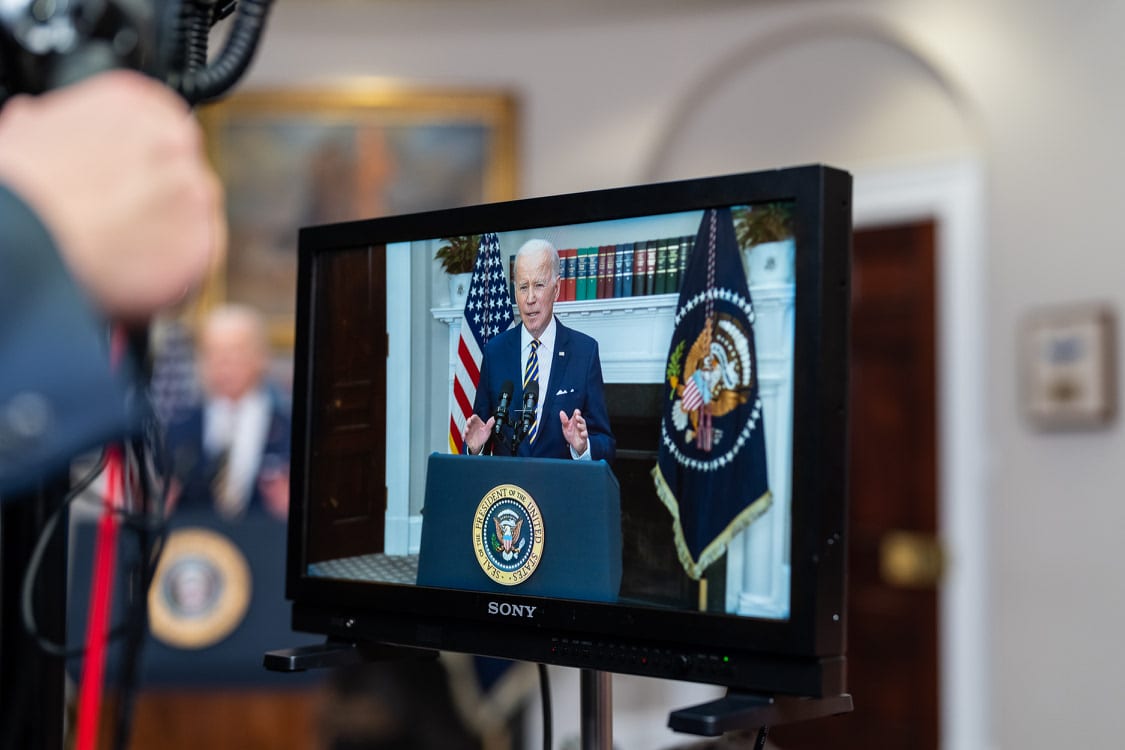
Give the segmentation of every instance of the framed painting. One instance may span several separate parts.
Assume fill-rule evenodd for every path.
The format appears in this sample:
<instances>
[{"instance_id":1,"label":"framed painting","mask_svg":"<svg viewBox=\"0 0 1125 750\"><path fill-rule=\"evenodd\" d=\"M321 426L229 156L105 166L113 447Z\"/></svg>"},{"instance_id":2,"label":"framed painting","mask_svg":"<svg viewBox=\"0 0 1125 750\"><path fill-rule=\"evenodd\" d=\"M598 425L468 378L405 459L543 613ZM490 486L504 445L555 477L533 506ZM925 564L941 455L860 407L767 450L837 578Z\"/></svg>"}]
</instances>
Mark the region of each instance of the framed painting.
<instances>
[{"instance_id":1,"label":"framed painting","mask_svg":"<svg viewBox=\"0 0 1125 750\"><path fill-rule=\"evenodd\" d=\"M510 199L516 196L515 99L504 92L411 90L398 88L362 88L331 90L246 91L199 110L210 156L226 190L229 237L227 260L199 301L203 310L221 300L252 304L268 316L274 345L283 351L292 346L296 272L297 233L300 227Z\"/></svg>"}]
</instances>

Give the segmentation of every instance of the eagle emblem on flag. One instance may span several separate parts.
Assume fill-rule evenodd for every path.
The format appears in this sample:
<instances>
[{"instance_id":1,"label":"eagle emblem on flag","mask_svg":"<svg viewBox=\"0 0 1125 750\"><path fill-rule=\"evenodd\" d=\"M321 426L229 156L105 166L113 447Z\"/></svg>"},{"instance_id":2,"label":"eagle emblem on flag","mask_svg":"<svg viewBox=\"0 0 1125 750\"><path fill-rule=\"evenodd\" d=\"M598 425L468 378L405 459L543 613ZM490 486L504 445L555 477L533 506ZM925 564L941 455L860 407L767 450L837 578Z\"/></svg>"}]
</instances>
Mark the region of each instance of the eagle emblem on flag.
<instances>
[{"instance_id":1,"label":"eagle emblem on flag","mask_svg":"<svg viewBox=\"0 0 1125 750\"><path fill-rule=\"evenodd\" d=\"M677 305L665 374L666 397L663 408L659 458L652 472L657 494L672 516L677 553L686 573L696 580L725 553L728 543L768 509L772 500L767 477L764 431L754 333L755 316L729 209L713 209L704 214Z\"/></svg>"},{"instance_id":2,"label":"eagle emblem on flag","mask_svg":"<svg viewBox=\"0 0 1125 750\"><path fill-rule=\"evenodd\" d=\"M667 372L670 388L679 399L672 411L673 428L684 433L685 442L695 441L701 450L711 451L715 441L713 418L724 416L748 401L753 391L755 373L753 358L750 352L750 336L738 318L723 314L706 322L703 330L691 345L685 361L678 356L672 356Z\"/></svg>"}]
</instances>

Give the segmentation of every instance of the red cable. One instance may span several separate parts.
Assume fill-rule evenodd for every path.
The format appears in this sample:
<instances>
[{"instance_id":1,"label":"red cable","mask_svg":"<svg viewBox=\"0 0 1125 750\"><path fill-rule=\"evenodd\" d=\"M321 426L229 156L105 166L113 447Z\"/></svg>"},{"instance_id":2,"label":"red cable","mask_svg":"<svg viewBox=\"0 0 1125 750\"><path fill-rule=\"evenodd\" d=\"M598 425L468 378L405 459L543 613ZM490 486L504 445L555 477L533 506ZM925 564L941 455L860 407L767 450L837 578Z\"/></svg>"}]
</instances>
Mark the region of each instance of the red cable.
<instances>
[{"instance_id":1,"label":"red cable","mask_svg":"<svg viewBox=\"0 0 1125 750\"><path fill-rule=\"evenodd\" d=\"M117 511L123 506L123 456L120 444L107 447L106 484L103 511L97 530L85 645L85 658L79 686L76 739L75 750L95 750L97 743L115 570L118 528ZM111 345L111 363L115 370L124 353L124 336L116 329Z\"/></svg>"},{"instance_id":2,"label":"red cable","mask_svg":"<svg viewBox=\"0 0 1125 750\"><path fill-rule=\"evenodd\" d=\"M114 577L118 523L116 509L120 495L122 470L122 458L119 446L113 445L108 448L106 472L107 485L103 513L98 525L85 646L85 658L80 681L76 750L92 750L96 747L102 695L106 650Z\"/></svg>"}]
</instances>

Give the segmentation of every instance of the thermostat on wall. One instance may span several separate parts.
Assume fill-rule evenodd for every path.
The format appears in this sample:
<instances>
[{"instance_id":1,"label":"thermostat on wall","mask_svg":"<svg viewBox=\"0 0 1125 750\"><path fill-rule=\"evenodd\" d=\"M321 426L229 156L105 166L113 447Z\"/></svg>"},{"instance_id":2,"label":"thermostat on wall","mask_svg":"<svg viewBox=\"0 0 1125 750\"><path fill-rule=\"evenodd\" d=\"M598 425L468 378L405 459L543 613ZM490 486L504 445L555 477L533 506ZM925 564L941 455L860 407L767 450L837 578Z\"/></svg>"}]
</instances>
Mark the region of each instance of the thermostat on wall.
<instances>
[{"instance_id":1,"label":"thermostat on wall","mask_svg":"<svg viewBox=\"0 0 1125 750\"><path fill-rule=\"evenodd\" d=\"M1115 414L1114 317L1109 307L1104 305L1081 305L1036 311L1027 318L1022 337L1023 400L1026 414L1032 423L1043 429L1076 429L1100 427L1109 423Z\"/></svg>"}]
</instances>

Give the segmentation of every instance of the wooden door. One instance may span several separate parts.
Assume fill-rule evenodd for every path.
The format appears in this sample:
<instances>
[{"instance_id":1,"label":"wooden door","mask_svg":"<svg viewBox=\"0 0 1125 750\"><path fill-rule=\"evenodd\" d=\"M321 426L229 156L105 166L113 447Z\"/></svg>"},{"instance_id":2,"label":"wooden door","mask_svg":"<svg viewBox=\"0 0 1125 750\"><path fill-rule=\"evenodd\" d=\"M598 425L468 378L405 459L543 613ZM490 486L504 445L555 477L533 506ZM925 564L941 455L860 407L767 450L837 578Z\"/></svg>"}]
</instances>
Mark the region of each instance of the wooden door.
<instances>
[{"instance_id":1,"label":"wooden door","mask_svg":"<svg viewBox=\"0 0 1125 750\"><path fill-rule=\"evenodd\" d=\"M308 458L309 513L308 518L308 563L383 551L386 504L386 375L387 341L385 283L385 248L380 246L327 254L318 261L314 297L317 370L323 375L312 383L309 422L317 448Z\"/></svg>"},{"instance_id":2,"label":"wooden door","mask_svg":"<svg viewBox=\"0 0 1125 750\"><path fill-rule=\"evenodd\" d=\"M926 222L857 232L854 236L851 353L850 474L847 685L855 704L855 713L771 730L770 740L785 750L810 748L904 750L925 750L938 748L938 707L937 596L934 583L914 576L927 566L925 542L936 534L937 484L935 344L934 223Z\"/></svg>"}]
</instances>

